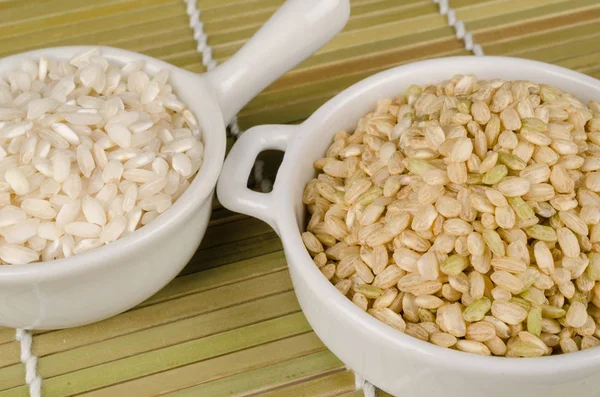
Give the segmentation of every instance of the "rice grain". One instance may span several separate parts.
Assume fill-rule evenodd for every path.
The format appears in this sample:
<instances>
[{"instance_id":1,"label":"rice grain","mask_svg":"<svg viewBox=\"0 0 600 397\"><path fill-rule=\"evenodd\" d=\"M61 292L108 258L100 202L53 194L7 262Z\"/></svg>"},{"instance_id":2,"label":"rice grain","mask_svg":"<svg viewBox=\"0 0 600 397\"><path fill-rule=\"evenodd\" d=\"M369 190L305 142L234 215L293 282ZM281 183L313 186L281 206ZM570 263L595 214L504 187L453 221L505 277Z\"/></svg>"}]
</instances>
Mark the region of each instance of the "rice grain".
<instances>
[{"instance_id":1,"label":"rice grain","mask_svg":"<svg viewBox=\"0 0 600 397\"><path fill-rule=\"evenodd\" d=\"M450 80L424 87L410 86L403 95L380 101L375 112L363 117L353 135L341 130L323 157L313 162L319 173L304 189L303 200L310 215L307 229L315 238L307 242L317 268L361 309L416 338L470 353L515 357L538 357L555 353L575 351L600 345L596 328L600 313L600 208L600 161L596 156L600 142L600 106L591 103L588 108L571 96L551 87L530 82L479 81L473 76L455 76ZM161 177L174 178L186 159L178 155L190 132L161 130L160 137L166 145L157 153L172 153L172 169L157 156L154 177L142 173L124 174L124 179L144 191ZM26 143L18 141L8 154L20 149ZM392 309L393 317L381 310Z\"/></svg>"}]
</instances>

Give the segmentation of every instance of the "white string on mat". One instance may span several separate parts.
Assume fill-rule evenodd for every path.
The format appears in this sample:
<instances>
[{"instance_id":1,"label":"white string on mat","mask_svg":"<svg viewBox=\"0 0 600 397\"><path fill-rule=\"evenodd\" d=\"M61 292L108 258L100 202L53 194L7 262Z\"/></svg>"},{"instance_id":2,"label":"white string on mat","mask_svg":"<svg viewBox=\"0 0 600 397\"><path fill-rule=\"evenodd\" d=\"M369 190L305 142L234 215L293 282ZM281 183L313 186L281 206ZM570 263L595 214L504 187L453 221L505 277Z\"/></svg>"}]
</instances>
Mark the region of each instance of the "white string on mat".
<instances>
[{"instance_id":1,"label":"white string on mat","mask_svg":"<svg viewBox=\"0 0 600 397\"><path fill-rule=\"evenodd\" d=\"M204 31L204 25L200 19L201 12L196 5L196 0L184 0L186 7L186 11L189 17L189 25L194 32L193 36L197 43L197 50L202 56L202 62L207 70L212 70L218 63L213 59L212 48L208 43L208 37ZM261 160L256 160L254 175L256 184L260 187L262 191L267 191L273 184L263 177L264 162ZM242 132L238 124L237 116L234 116L228 127L231 136L236 140Z\"/></svg>"},{"instance_id":2,"label":"white string on mat","mask_svg":"<svg viewBox=\"0 0 600 397\"><path fill-rule=\"evenodd\" d=\"M464 21L457 19L456 12L453 8L450 7L449 0L432 0L438 5L439 13L447 18L448 25L454 29L457 38L463 41L465 49L477 56L481 56L485 55L481 45L475 43L475 41L471 33L467 31Z\"/></svg>"},{"instance_id":3,"label":"white string on mat","mask_svg":"<svg viewBox=\"0 0 600 397\"><path fill-rule=\"evenodd\" d=\"M33 354L31 349L32 341L32 335L30 331L23 329L16 329L16 340L20 342L20 360L25 366L25 376L26 384L28 385L30 397L41 397L41 391L42 379L37 373L37 357Z\"/></svg>"},{"instance_id":4,"label":"white string on mat","mask_svg":"<svg viewBox=\"0 0 600 397\"><path fill-rule=\"evenodd\" d=\"M355 371L355 386L356 390L361 390L361 388L363 392L365 397L376 397L376 391L375 386L370 383L357 373Z\"/></svg>"}]
</instances>

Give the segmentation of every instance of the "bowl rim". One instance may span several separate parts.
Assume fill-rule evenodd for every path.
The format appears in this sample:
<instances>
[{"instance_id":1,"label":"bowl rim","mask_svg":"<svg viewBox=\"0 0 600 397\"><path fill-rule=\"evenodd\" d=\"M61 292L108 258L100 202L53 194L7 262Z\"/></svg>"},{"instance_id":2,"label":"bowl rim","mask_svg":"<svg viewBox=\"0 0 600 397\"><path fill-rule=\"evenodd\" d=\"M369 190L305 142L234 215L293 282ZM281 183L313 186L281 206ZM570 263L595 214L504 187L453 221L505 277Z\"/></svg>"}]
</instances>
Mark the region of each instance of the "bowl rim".
<instances>
[{"instance_id":1,"label":"bowl rim","mask_svg":"<svg viewBox=\"0 0 600 397\"><path fill-rule=\"evenodd\" d=\"M187 189L183 193L165 212L148 224L125 236L109 244L66 258L22 264L0 266L0 285L7 284L35 282L39 280L56 279L77 274L90 272L95 269L113 266L117 258L125 255L133 248L140 249L153 243L179 224L183 223L188 219L187 214L198 209L211 197L217 182L224 161L226 148L226 132L221 110L210 85L203 74L193 73L158 59L142 54L118 48L96 45L74 46L51 47L24 52L0 58L0 75L13 69L2 69L22 59L37 58L45 55L58 59L68 59L75 54L88 49L97 48L106 59L119 63L124 63L136 60L146 60L145 69L153 69L155 74L159 69L169 69L170 73L169 81L172 85L173 73L197 80L198 89L202 90L211 109L203 109L202 118L198 117L198 111L191 109L199 106L186 103L201 122L209 126L202 131L202 137L210 134L212 145L207 145L207 139L202 138L205 146L203 163ZM178 89L174 87L176 94Z\"/></svg>"},{"instance_id":2,"label":"bowl rim","mask_svg":"<svg viewBox=\"0 0 600 397\"><path fill-rule=\"evenodd\" d=\"M294 209L297 198L291 196L295 192L285 185L296 183L291 176L293 170L297 163L296 159L302 154L302 135L306 136L313 130L317 129L333 114L356 97L373 89L384 82L397 79L399 74L412 72L417 73L420 68L435 67L441 70L446 66L456 64L498 67L523 67L544 72L557 79L579 82L594 88L600 92L600 81L569 69L537 61L511 57L493 56L476 57L472 56L454 56L413 62L383 71L360 81L335 96L319 108L303 123L296 127L299 129L288 146L274 185L273 193L276 197L277 209L276 224L288 258L295 258L288 261L294 273L302 279L302 283L325 304L331 305L354 325L365 329L376 338L380 338L396 350L404 350L420 356L423 361L439 367L440 363L457 367L455 371L465 371L483 375L492 372L523 380L550 375L557 370L557 365L564 369L589 373L593 367L600 366L600 349L590 349L573 353L532 358L514 358L491 356L480 356L438 346L404 334L381 322L360 309L338 291L322 274L314 264L311 257L303 245Z\"/></svg>"}]
</instances>

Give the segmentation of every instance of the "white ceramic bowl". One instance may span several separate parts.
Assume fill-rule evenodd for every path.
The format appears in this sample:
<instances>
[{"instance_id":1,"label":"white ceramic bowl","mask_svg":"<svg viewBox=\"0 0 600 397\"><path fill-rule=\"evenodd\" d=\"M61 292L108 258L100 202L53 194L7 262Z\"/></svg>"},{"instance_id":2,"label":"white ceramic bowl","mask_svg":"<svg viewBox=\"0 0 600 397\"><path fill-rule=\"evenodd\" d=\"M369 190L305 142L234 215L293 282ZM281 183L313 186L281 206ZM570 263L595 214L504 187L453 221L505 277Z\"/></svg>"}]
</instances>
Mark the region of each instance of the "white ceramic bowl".
<instances>
[{"instance_id":1,"label":"white ceramic bowl","mask_svg":"<svg viewBox=\"0 0 600 397\"><path fill-rule=\"evenodd\" d=\"M378 99L394 96L402 92L411 84L423 85L449 79L455 74L474 74L483 79L529 80L550 84L575 95L581 100L600 99L600 81L570 70L539 62L506 57L451 57L412 63L380 73L364 80L342 92L324 105L302 124L297 126L273 125L256 127L248 131L236 144L226 160L217 190L221 203L229 209L258 217L272 226L281 237L297 297L308 320L321 340L349 367L377 386L394 395L404 397L525 397L538 396L553 397L574 396L581 397L598 396L600 392L600 348L565 355L530 359L483 357L438 347L401 333L371 317L338 292L316 267L303 245L300 234L305 224L306 213L302 200L303 186L316 175L311 163L323 156L335 133L340 130L353 131L360 117L373 110ZM272 192L267 195L245 189L245 182L256 154L265 149L278 149L286 152Z\"/></svg>"},{"instance_id":2,"label":"white ceramic bowl","mask_svg":"<svg viewBox=\"0 0 600 397\"><path fill-rule=\"evenodd\" d=\"M232 58L208 73L201 75L195 74L150 57L128 51L106 47L97 47L107 59L120 63L142 59L146 60L146 71L151 75L166 67L171 71L171 84L181 100L187 104L200 123L205 147L204 163L191 185L172 207L147 226L109 245L78 255L60 260L22 265L0 266L0 325L18 328L49 329L77 326L101 320L126 310L148 298L174 278L192 257L204 234L210 218L213 193L225 154L226 140L225 126L247 102L277 78L313 53L339 32L348 20L350 9L348 0L288 0L251 40ZM0 59L0 77L18 68L23 59L39 59L43 54L57 59L67 59L88 47L61 47L28 52Z\"/></svg>"}]
</instances>

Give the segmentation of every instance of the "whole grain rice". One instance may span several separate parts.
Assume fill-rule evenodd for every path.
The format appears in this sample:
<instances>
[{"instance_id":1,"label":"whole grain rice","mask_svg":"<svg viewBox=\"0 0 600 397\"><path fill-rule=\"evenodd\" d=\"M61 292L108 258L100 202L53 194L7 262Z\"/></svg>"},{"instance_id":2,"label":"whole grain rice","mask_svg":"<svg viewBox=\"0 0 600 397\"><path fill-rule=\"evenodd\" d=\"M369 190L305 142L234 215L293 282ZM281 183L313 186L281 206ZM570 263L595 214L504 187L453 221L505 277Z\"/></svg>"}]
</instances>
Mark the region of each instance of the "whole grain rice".
<instances>
[{"instance_id":1,"label":"whole grain rice","mask_svg":"<svg viewBox=\"0 0 600 397\"><path fill-rule=\"evenodd\" d=\"M442 83L420 87L413 85L396 97L379 101L374 111L361 118L353 133L338 132L325 157L313 163L320 174L306 185L302 199L311 217L302 239L321 272L361 309L405 334L441 346L475 354L514 357L535 357L576 351L600 346L600 217L600 105L593 101L587 106L553 87L528 81L479 80L473 76L458 75ZM11 175L7 182L18 188L24 184L20 175ZM22 137L30 127L24 124L7 133ZM128 175L125 170L124 178L154 184L141 174ZM176 158L173 168L180 173L181 166ZM176 151L177 144L171 143L167 149ZM7 218L0 212L0 224Z\"/></svg>"}]
</instances>

